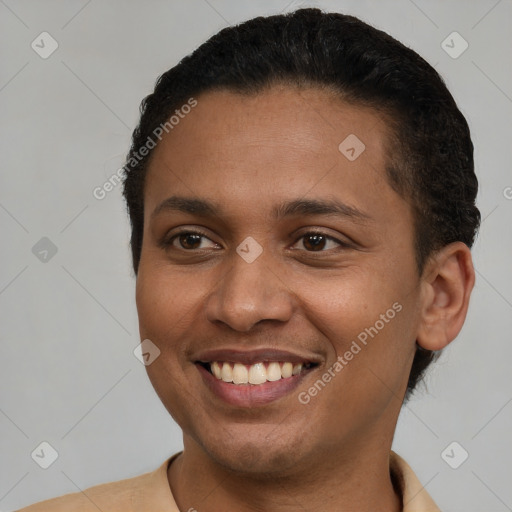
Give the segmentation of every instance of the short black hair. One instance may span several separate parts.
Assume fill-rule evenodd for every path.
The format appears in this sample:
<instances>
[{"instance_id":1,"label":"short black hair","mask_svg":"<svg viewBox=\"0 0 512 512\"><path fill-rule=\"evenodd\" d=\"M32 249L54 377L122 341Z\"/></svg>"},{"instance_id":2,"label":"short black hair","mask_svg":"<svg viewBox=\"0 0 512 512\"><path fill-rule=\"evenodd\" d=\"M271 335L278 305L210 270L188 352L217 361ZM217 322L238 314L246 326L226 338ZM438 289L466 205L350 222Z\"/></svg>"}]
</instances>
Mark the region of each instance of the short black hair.
<instances>
[{"instance_id":1,"label":"short black hair","mask_svg":"<svg viewBox=\"0 0 512 512\"><path fill-rule=\"evenodd\" d=\"M143 214L145 177L152 151L141 157L139 150L153 140L157 128L166 124L175 110L188 103L192 97L210 91L225 90L241 94L256 94L277 84L299 87L317 87L332 90L344 101L354 105L373 108L385 121L389 130L386 173L389 184L411 206L414 220L416 263L420 276L429 257L448 243L461 241L471 248L480 224L480 213L475 203L479 184L474 171L473 148L468 125L441 77L421 56L386 33L367 24L355 17L338 13L327 13L315 8L305 8L286 14L255 18L234 26L224 28L158 78L153 92L143 99L140 108L140 121L133 133L131 146L124 169L124 194L131 223L131 244L133 268L137 276L143 237ZM417 346L407 386L406 400L428 366L439 354Z\"/></svg>"}]
</instances>

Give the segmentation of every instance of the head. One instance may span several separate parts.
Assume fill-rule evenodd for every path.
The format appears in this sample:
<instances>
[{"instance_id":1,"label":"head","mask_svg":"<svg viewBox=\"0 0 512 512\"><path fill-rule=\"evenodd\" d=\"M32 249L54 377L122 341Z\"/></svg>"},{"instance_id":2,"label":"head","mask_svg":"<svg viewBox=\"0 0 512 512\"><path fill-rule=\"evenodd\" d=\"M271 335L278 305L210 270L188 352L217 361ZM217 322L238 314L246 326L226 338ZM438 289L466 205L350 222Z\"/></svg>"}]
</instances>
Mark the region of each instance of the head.
<instances>
[{"instance_id":1,"label":"head","mask_svg":"<svg viewBox=\"0 0 512 512\"><path fill-rule=\"evenodd\" d=\"M137 277L137 302L142 335L158 345L163 355L147 368L159 396L186 432L189 428L200 444L209 445L186 412L186 401L197 401L206 422L211 413L201 402L202 392L193 388L180 399L172 397L178 386L196 378L192 354L239 341L242 347L287 343L322 367L320 377L331 369L331 390L348 385L369 392L361 407L374 408L375 419L395 400L394 412L411 393L438 352L456 336L464 320L474 278L469 250L474 241L481 217L475 203L478 183L473 169L473 150L468 125L438 73L417 54L388 35L353 17L304 8L291 14L257 18L219 32L158 79L153 93L144 99L125 168L124 192L132 226L131 245L134 271ZM284 258L283 246L291 247L290 231L305 225L298 216L273 217L274 206L302 198L340 201L345 204L344 221L321 221L322 233L346 244L344 255L306 260ZM170 228L183 224L202 228L207 253L189 255L179 238ZM234 423L259 425L249 442L252 447L261 437L282 436L278 427L261 430L257 411L220 411ZM169 196L205 199L219 208L213 213L203 204L185 201L189 214L157 208ZM351 436L357 426L370 425L371 414L361 411L347 398L340 399L360 424L347 425L342 435ZM311 406L320 418L340 395L325 388ZM246 248L263 252L249 264L235 250L249 236L259 244ZM357 342L362 354L336 373L332 365ZM371 379L384 390L379 399L365 383ZM304 428L292 413L291 428ZM235 440L236 427L224 425ZM328 241L317 235L315 243Z\"/></svg>"}]
</instances>

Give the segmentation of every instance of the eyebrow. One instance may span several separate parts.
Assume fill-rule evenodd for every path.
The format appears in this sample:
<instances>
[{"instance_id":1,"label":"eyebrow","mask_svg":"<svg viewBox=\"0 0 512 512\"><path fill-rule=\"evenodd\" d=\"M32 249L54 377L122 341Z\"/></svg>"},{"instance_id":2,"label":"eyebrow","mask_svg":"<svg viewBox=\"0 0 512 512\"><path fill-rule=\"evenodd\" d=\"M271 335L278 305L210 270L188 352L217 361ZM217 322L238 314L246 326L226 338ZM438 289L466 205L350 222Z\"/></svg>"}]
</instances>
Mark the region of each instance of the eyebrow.
<instances>
[{"instance_id":1,"label":"eyebrow","mask_svg":"<svg viewBox=\"0 0 512 512\"><path fill-rule=\"evenodd\" d=\"M355 221L363 222L373 220L368 214L354 207L337 200L300 199L284 202L274 207L272 211L273 217L278 220L283 218L302 215L307 216L320 215L341 217L353 219ZM159 204L155 209L151 215L151 219L164 212L170 212L174 211L191 214L203 217L213 217L217 216L222 217L224 214L224 210L220 204L209 200L190 197L178 196L171 196Z\"/></svg>"}]
</instances>

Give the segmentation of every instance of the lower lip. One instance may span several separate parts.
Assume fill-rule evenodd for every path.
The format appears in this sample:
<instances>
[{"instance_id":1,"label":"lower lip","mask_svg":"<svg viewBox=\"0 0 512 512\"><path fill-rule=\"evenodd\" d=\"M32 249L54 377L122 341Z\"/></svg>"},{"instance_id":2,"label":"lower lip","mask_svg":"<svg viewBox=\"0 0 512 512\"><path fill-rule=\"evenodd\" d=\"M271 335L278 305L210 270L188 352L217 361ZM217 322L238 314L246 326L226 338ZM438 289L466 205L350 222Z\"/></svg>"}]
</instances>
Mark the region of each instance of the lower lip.
<instances>
[{"instance_id":1,"label":"lower lip","mask_svg":"<svg viewBox=\"0 0 512 512\"><path fill-rule=\"evenodd\" d=\"M246 384L241 384L237 385L219 380L202 366L197 363L197 367L207 387L218 397L230 405L242 407L254 407L266 405L283 397L295 390L304 377L310 371L302 372L298 375L272 382L267 382L258 385Z\"/></svg>"}]
</instances>

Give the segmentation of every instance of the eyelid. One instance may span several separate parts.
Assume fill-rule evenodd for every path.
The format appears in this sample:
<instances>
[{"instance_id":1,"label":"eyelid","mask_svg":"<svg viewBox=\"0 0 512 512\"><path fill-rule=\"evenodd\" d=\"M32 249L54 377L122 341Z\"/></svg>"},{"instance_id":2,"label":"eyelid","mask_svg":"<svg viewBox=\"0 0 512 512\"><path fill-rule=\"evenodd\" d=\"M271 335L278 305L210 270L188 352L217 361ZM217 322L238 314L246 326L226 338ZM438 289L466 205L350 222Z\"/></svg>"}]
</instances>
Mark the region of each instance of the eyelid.
<instances>
[{"instance_id":1,"label":"eyelid","mask_svg":"<svg viewBox=\"0 0 512 512\"><path fill-rule=\"evenodd\" d=\"M295 240L294 244L307 235L318 235L323 236L325 239L336 242L339 246L346 248L353 247L349 241L346 241L329 234L328 232L319 228L308 228L304 231L294 235ZM306 251L312 253L318 252L322 252L326 253L331 251Z\"/></svg>"},{"instance_id":2,"label":"eyelid","mask_svg":"<svg viewBox=\"0 0 512 512\"><path fill-rule=\"evenodd\" d=\"M178 229L180 230L175 232L171 235L165 235L159 245L165 249L172 247L173 241L181 235L186 234L190 234L199 235L209 240L213 243L218 244L210 238L209 234L202 230L198 228L191 228L183 227ZM198 250L191 250L181 249L182 251L187 252L194 252Z\"/></svg>"}]
</instances>

